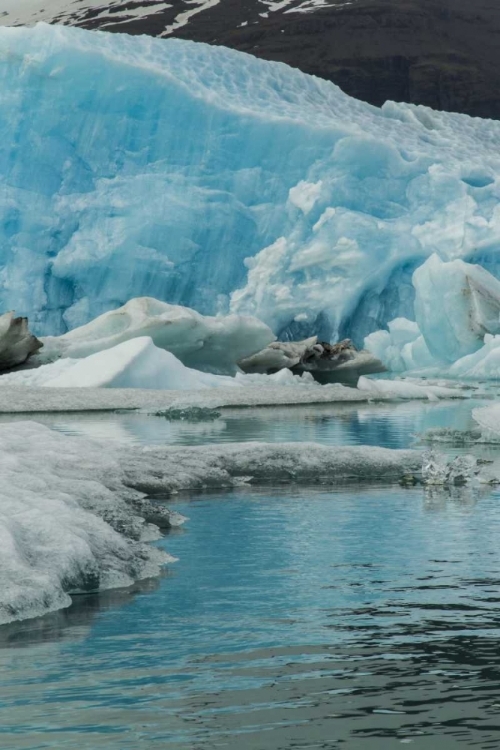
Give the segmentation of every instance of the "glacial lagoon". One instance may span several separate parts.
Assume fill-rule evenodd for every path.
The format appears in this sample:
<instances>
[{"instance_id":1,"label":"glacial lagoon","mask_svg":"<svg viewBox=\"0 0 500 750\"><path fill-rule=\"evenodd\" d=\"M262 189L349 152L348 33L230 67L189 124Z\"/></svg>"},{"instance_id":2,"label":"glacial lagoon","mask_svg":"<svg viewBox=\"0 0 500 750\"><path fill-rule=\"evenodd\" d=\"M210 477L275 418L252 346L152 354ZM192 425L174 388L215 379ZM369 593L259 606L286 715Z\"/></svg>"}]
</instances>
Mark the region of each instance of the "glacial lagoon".
<instances>
[{"instance_id":1,"label":"glacial lagoon","mask_svg":"<svg viewBox=\"0 0 500 750\"><path fill-rule=\"evenodd\" d=\"M404 488L379 486L245 489L170 498L169 506L190 518L186 525L157 542L178 559L159 579L143 582L130 589L76 597L70 609L0 629L0 747L36 750L43 748L134 748L286 750L290 748L338 748L381 750L407 744L417 748L498 747L499 665L498 636L500 612L498 546L500 494L497 490ZM416 434L437 427L471 428L470 408L486 401L345 405L323 408L230 411L209 423L172 422L142 414L33 416L62 432L143 444L307 440L333 444L374 444L397 448L412 445ZM483 457L498 455L500 446L474 446ZM451 453L467 450L445 446Z\"/></svg>"}]
</instances>

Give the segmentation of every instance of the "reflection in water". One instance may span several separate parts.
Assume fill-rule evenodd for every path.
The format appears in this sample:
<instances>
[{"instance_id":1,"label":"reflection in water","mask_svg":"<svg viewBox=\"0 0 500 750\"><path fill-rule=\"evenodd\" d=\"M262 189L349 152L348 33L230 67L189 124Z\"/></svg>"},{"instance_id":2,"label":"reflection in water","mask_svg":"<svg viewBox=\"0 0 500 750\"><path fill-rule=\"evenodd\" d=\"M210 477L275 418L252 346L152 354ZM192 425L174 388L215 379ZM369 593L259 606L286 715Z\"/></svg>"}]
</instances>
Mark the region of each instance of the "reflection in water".
<instances>
[{"instance_id":1,"label":"reflection in water","mask_svg":"<svg viewBox=\"0 0 500 750\"><path fill-rule=\"evenodd\" d=\"M169 421L162 417L154 417L139 413L36 414L29 417L67 434L87 436L107 441L149 444L196 444L250 441L314 441L330 445L376 445L394 448L408 447L414 440L414 436L430 429L446 426L458 430L471 429L474 424L471 415L472 408L484 405L487 401L466 400L458 402L405 402L385 404L340 404L299 407L286 407L224 410L222 417L212 422L199 422ZM0 422L15 419L26 419L26 415L0 415ZM461 447L461 452L468 452L469 446Z\"/></svg>"},{"instance_id":2,"label":"reflection in water","mask_svg":"<svg viewBox=\"0 0 500 750\"><path fill-rule=\"evenodd\" d=\"M374 489L246 491L207 495L175 503L176 510L190 517L189 526L160 543L181 559L152 591L119 592L86 611L80 631L77 610L68 613L69 625L42 639L26 630L19 648L0 648L0 748L111 748L115 750L142 748L285 750L292 748L338 748L385 750L407 744L417 748L451 750L458 747L498 748L500 652L498 642L500 618L499 493L390 488Z\"/></svg>"}]
</instances>

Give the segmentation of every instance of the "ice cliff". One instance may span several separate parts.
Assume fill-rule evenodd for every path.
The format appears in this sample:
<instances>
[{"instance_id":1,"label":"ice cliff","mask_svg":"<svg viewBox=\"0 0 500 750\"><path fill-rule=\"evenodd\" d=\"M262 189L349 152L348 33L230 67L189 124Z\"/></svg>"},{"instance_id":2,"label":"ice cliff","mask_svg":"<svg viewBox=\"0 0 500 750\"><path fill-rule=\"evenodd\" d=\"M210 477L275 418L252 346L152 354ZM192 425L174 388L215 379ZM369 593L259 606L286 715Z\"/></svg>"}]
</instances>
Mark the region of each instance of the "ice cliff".
<instances>
[{"instance_id":1,"label":"ice cliff","mask_svg":"<svg viewBox=\"0 0 500 750\"><path fill-rule=\"evenodd\" d=\"M0 28L0 249L0 308L28 315L35 334L59 334L140 295L191 306L203 313L231 312L256 315L283 338L303 338L314 333L326 340L349 335L357 342L398 316L412 317L414 294L410 275L428 256L437 251L445 261L458 257L482 264L495 274L499 269L500 210L498 206L500 123L390 103L379 109L352 99L331 84L291 69L219 47L179 41L103 34L41 24L34 28Z\"/></svg>"}]
</instances>

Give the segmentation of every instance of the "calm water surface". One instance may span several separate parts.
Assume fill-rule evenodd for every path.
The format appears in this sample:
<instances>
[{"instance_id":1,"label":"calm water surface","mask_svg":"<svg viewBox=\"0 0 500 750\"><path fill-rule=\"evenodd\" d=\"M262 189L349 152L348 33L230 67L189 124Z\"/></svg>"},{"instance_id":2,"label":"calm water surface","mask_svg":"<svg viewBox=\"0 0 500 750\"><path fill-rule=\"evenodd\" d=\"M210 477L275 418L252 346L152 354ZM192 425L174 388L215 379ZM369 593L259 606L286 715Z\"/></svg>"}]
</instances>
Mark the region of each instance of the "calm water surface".
<instances>
[{"instance_id":1,"label":"calm water surface","mask_svg":"<svg viewBox=\"0 0 500 750\"><path fill-rule=\"evenodd\" d=\"M383 750L407 745L428 750L500 748L500 493L464 490L452 493L378 486L374 488L249 490L180 498L170 505L191 518L184 528L159 542L180 559L161 579L124 591L77 599L72 609L37 621L0 629L0 748L68 748L125 750L138 748L274 750L332 748ZM317 440L328 443L364 443L400 446L411 444L413 433L435 426L469 427L471 404L441 403L323 410L225 417L222 425L173 425L157 419L121 415L93 421L54 417L54 425L68 432L112 433L129 442L198 442L209 440Z\"/></svg>"}]
</instances>

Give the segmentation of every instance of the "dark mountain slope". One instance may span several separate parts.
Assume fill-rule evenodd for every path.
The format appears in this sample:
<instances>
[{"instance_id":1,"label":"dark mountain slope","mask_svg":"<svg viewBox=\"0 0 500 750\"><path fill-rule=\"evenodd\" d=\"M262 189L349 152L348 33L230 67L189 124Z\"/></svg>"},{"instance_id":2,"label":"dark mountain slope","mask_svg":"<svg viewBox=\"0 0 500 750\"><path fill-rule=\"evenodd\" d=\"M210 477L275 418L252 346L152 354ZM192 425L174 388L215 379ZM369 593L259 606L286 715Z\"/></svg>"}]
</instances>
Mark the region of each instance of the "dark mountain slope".
<instances>
[{"instance_id":1,"label":"dark mountain slope","mask_svg":"<svg viewBox=\"0 0 500 750\"><path fill-rule=\"evenodd\" d=\"M54 0L54 14L50 17L51 0L46 1L36 17L55 22L130 33L177 37L224 45L268 59L281 61L335 82L351 95L378 105L389 99L424 104L434 108L461 112L483 117L500 118L500 2L496 0L355 0L348 2L329 0L200 0L172 0L168 3L157 0L116 0L104 3L93 0L67 1L67 7L60 9L65 0ZM6 14L3 23L25 21L11 14Z\"/></svg>"}]
</instances>

